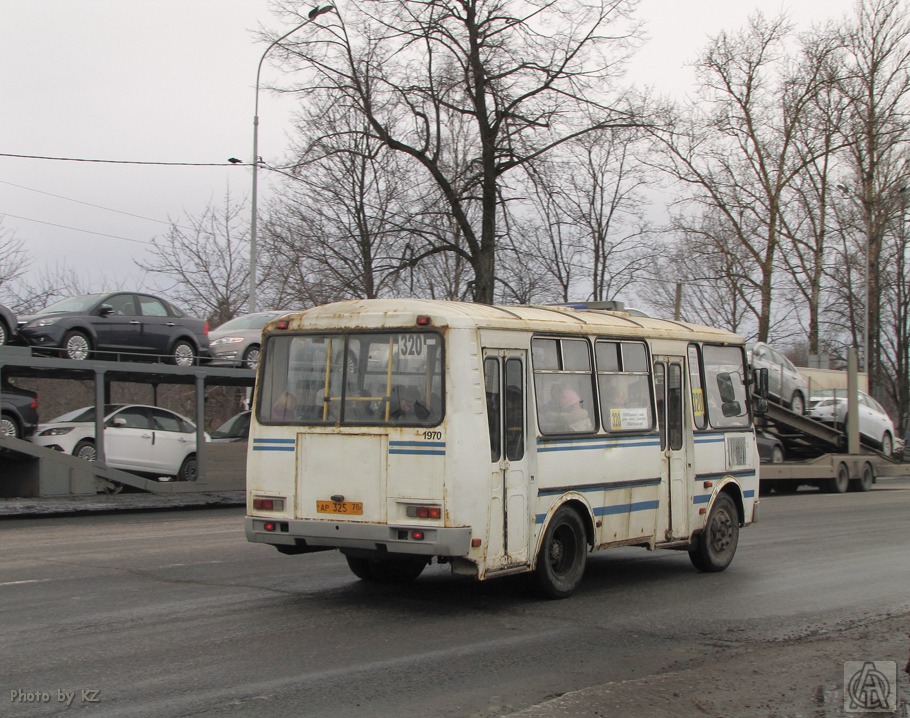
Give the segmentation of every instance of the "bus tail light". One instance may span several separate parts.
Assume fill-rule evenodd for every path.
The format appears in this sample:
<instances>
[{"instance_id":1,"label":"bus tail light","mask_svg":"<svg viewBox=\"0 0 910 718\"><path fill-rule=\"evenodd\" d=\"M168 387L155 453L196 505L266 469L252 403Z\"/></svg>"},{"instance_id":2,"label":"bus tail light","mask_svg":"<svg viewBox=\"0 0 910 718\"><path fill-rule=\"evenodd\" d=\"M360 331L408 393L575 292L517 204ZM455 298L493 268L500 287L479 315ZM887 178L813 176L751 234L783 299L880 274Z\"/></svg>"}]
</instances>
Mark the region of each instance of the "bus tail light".
<instances>
[{"instance_id":1,"label":"bus tail light","mask_svg":"<svg viewBox=\"0 0 910 718\"><path fill-rule=\"evenodd\" d=\"M260 511L283 511L284 509L285 502L283 498L266 497L258 497L253 499L253 509Z\"/></svg>"},{"instance_id":2,"label":"bus tail light","mask_svg":"<svg viewBox=\"0 0 910 718\"><path fill-rule=\"evenodd\" d=\"M409 505L406 509L406 514L409 518L432 519L440 519L442 515L441 512L441 507L430 505Z\"/></svg>"},{"instance_id":3,"label":"bus tail light","mask_svg":"<svg viewBox=\"0 0 910 718\"><path fill-rule=\"evenodd\" d=\"M410 539L420 541L424 540L425 536L424 532L420 530L412 530L410 533Z\"/></svg>"},{"instance_id":4,"label":"bus tail light","mask_svg":"<svg viewBox=\"0 0 910 718\"><path fill-rule=\"evenodd\" d=\"M274 532L278 525L274 522L269 521L263 524L263 529L268 532Z\"/></svg>"}]
</instances>

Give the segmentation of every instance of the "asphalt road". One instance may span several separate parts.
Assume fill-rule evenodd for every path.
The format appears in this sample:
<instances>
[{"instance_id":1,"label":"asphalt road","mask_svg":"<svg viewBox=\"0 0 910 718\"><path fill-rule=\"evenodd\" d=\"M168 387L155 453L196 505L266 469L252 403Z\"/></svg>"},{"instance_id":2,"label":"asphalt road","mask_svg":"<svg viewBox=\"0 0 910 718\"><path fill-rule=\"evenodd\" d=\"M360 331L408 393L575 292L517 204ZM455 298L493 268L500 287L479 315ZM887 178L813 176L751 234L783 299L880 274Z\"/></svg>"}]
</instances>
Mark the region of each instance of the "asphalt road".
<instances>
[{"instance_id":1,"label":"asphalt road","mask_svg":"<svg viewBox=\"0 0 910 718\"><path fill-rule=\"evenodd\" d=\"M761 523L742 532L738 555L726 573L697 574L684 553L624 549L591 555L582 589L567 601L542 601L532 595L521 577L477 584L434 566L411 586L378 586L356 580L336 551L291 558L243 539L242 508L0 520L0 715L33 716L70 713L110 716L395 716L436 717L644 715L841 715L837 683L845 661L906 660L910 619L910 480L887 480L867 494L826 495L813 491L763 499ZM910 699L906 676L901 675L901 699Z\"/></svg>"}]
</instances>

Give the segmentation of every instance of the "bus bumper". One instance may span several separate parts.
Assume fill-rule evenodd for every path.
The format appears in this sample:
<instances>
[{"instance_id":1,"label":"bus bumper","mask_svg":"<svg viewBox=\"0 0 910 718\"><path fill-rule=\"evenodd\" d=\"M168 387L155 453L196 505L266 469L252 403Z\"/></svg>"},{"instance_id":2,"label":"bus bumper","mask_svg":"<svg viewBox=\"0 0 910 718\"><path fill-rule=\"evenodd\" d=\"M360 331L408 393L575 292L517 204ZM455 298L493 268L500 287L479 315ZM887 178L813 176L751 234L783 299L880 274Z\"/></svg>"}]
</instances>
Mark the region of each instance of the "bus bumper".
<instances>
[{"instance_id":1,"label":"bus bumper","mask_svg":"<svg viewBox=\"0 0 910 718\"><path fill-rule=\"evenodd\" d=\"M471 527L449 528L445 527L401 526L344 522L269 519L249 516L245 518L245 531L248 542L303 548L346 548L385 552L392 554L433 556L467 556L471 546ZM274 530L267 530L265 525L270 525Z\"/></svg>"}]
</instances>

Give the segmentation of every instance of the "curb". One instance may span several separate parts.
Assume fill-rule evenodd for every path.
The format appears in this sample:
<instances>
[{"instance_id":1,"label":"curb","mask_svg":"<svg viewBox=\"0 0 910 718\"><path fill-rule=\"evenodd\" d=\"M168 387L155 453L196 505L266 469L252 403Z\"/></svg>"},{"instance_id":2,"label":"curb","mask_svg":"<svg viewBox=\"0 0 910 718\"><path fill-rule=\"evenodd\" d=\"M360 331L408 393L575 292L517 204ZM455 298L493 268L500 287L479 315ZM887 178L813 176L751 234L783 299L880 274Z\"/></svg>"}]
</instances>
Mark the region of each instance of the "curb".
<instances>
[{"instance_id":1,"label":"curb","mask_svg":"<svg viewBox=\"0 0 910 718\"><path fill-rule=\"evenodd\" d=\"M0 499L0 520L7 518L53 516L132 511L156 511L195 508L219 508L245 505L245 491L224 491L226 492L186 493L175 494L127 493L111 495L16 498Z\"/></svg>"}]
</instances>

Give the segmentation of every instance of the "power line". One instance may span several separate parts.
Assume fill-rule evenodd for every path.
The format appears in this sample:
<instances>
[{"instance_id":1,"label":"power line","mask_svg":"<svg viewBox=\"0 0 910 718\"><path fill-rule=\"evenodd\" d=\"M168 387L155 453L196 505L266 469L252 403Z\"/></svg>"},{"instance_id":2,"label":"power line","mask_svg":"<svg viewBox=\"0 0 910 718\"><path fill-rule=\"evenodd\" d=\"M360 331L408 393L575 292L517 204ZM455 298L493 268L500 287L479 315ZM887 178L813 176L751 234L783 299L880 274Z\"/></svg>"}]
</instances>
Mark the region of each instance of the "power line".
<instances>
[{"instance_id":1,"label":"power line","mask_svg":"<svg viewBox=\"0 0 910 718\"><path fill-rule=\"evenodd\" d=\"M48 192L10 182L0 180L0 184L6 185L71 202L94 208L116 213L140 219L170 226L172 223L167 221L148 217L79 200Z\"/></svg>"},{"instance_id":2,"label":"power line","mask_svg":"<svg viewBox=\"0 0 910 718\"><path fill-rule=\"evenodd\" d=\"M115 164L119 164L145 166L179 166L202 167L221 167L232 166L237 163L224 162L216 163L167 162L153 161L115 160L105 159L81 158L62 157L31 155L8 153L0 153L0 157L4 157L24 159L32 159L56 161Z\"/></svg>"},{"instance_id":3,"label":"power line","mask_svg":"<svg viewBox=\"0 0 910 718\"><path fill-rule=\"evenodd\" d=\"M87 230L76 228L70 226L43 221L7 213L0 211L0 217L8 216L17 219L41 224L69 230L82 233L111 238L132 242L142 244L153 244L153 242L146 240L141 240Z\"/></svg>"}]
</instances>

